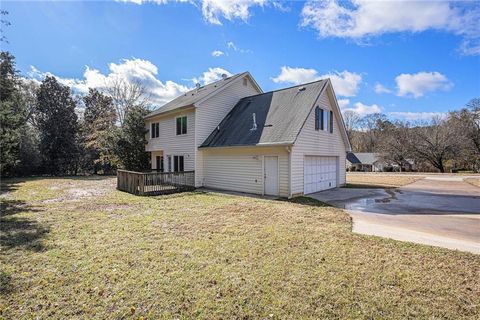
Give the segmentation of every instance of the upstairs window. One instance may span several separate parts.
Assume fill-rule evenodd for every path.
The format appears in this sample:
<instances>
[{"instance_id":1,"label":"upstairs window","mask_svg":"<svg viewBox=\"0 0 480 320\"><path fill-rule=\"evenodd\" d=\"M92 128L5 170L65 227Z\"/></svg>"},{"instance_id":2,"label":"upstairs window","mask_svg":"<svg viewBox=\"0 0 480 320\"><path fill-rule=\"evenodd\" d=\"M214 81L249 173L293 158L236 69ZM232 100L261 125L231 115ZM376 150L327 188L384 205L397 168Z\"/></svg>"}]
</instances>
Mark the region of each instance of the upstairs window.
<instances>
[{"instance_id":1,"label":"upstairs window","mask_svg":"<svg viewBox=\"0 0 480 320\"><path fill-rule=\"evenodd\" d=\"M156 123L151 123L151 138L158 138L159 136L159 124L158 122Z\"/></svg>"},{"instance_id":2,"label":"upstairs window","mask_svg":"<svg viewBox=\"0 0 480 320\"><path fill-rule=\"evenodd\" d=\"M329 118L330 122L329 120L329 132L332 133L333 133L333 111L330 111L329 116L330 114Z\"/></svg>"},{"instance_id":3,"label":"upstairs window","mask_svg":"<svg viewBox=\"0 0 480 320\"><path fill-rule=\"evenodd\" d=\"M324 123L322 129L323 130L328 131L329 125L329 117L330 115L328 111L326 110L324 111L324 115L323 119Z\"/></svg>"},{"instance_id":4,"label":"upstairs window","mask_svg":"<svg viewBox=\"0 0 480 320\"><path fill-rule=\"evenodd\" d=\"M317 106L315 109L315 130L323 130L323 109L322 109Z\"/></svg>"},{"instance_id":5,"label":"upstairs window","mask_svg":"<svg viewBox=\"0 0 480 320\"><path fill-rule=\"evenodd\" d=\"M183 116L181 117L177 117L176 120L176 135L182 135L187 133L187 116Z\"/></svg>"}]
</instances>

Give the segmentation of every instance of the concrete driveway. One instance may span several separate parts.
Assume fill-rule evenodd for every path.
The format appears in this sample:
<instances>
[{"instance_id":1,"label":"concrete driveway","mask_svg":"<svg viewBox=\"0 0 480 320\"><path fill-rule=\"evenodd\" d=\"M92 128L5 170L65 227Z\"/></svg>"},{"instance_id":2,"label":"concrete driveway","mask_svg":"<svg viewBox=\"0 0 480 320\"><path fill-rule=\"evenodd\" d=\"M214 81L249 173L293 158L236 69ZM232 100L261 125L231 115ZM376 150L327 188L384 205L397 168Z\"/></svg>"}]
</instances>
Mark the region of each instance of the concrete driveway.
<instances>
[{"instance_id":1,"label":"concrete driveway","mask_svg":"<svg viewBox=\"0 0 480 320\"><path fill-rule=\"evenodd\" d=\"M461 176L430 176L409 185L395 189L357 189L343 188L325 191L309 195L313 198L346 209L351 215L353 219L353 231L359 233L385 237L403 241L407 241L437 246L480 254L480 189L463 181Z\"/></svg>"}]
</instances>

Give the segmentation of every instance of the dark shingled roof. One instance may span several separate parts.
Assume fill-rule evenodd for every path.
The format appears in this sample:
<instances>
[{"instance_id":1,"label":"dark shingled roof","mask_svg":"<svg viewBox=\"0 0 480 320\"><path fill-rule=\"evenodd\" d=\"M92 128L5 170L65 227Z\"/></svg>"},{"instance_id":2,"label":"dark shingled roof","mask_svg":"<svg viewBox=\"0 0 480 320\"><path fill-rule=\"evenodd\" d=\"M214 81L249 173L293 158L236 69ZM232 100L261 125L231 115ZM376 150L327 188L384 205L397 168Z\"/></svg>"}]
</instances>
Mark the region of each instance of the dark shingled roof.
<instances>
[{"instance_id":1,"label":"dark shingled roof","mask_svg":"<svg viewBox=\"0 0 480 320\"><path fill-rule=\"evenodd\" d=\"M222 121L217 129L214 130L200 147L218 147L237 146L260 145L283 144L293 144L316 100L325 87L327 80L321 80L314 82L293 87L265 93L253 96L242 98ZM256 130L251 130L253 126L253 113L255 113L257 128Z\"/></svg>"},{"instance_id":2,"label":"dark shingled roof","mask_svg":"<svg viewBox=\"0 0 480 320\"><path fill-rule=\"evenodd\" d=\"M360 164L361 162L356 156L353 152L347 152L347 156L346 157L349 162L353 164Z\"/></svg>"},{"instance_id":3,"label":"dark shingled roof","mask_svg":"<svg viewBox=\"0 0 480 320\"><path fill-rule=\"evenodd\" d=\"M213 92L225 86L233 81L238 78L244 76L248 74L248 72L244 72L232 76L225 79L222 79L217 81L201 87L197 92L196 88L185 93L181 95L157 109L148 114L145 118L149 118L157 115L172 111L178 109L193 106L197 102L204 98Z\"/></svg>"}]
</instances>

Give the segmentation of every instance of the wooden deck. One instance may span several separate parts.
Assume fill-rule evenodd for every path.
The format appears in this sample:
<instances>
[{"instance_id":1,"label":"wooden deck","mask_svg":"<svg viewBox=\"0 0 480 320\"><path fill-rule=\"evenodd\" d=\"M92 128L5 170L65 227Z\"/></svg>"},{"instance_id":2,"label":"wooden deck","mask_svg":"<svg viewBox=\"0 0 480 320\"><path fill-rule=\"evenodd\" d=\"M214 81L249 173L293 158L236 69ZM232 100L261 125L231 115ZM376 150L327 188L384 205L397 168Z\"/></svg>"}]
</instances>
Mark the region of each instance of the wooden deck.
<instances>
[{"instance_id":1,"label":"wooden deck","mask_svg":"<svg viewBox=\"0 0 480 320\"><path fill-rule=\"evenodd\" d=\"M193 190L195 189L194 182L194 171L172 172L158 172L154 171L150 172L139 172L123 170L118 169L117 172L117 189L123 191L136 195L147 196L167 194Z\"/></svg>"}]
</instances>

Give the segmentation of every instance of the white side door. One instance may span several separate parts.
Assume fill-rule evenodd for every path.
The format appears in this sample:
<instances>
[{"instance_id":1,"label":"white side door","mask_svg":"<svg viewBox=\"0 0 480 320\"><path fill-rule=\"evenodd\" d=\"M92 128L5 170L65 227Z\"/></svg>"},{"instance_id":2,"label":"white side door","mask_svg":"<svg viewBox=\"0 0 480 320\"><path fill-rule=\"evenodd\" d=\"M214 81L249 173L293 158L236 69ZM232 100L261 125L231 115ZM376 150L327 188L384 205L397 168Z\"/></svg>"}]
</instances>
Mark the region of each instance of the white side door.
<instances>
[{"instance_id":1,"label":"white side door","mask_svg":"<svg viewBox=\"0 0 480 320\"><path fill-rule=\"evenodd\" d=\"M278 156L264 156L264 191L265 195L279 195L278 167Z\"/></svg>"}]
</instances>

